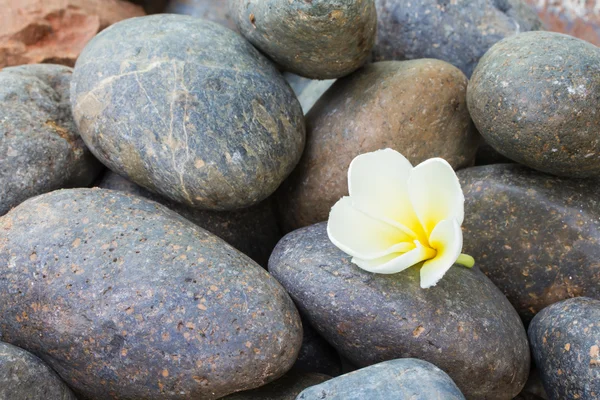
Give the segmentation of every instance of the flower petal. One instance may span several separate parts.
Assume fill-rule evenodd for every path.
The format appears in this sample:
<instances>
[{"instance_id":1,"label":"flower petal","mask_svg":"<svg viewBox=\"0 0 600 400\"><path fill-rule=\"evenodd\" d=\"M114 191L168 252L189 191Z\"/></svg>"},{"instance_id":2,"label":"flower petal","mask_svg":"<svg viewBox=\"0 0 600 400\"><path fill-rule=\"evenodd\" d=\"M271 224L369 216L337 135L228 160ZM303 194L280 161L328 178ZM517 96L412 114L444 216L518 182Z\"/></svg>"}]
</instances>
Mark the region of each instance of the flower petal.
<instances>
[{"instance_id":1,"label":"flower petal","mask_svg":"<svg viewBox=\"0 0 600 400\"><path fill-rule=\"evenodd\" d=\"M372 273L389 274L398 273L422 261L435 256L435 251L421 245L417 245L414 249L403 254L399 253L393 253L374 260L364 260L356 258L351 259L358 267Z\"/></svg>"},{"instance_id":2,"label":"flower petal","mask_svg":"<svg viewBox=\"0 0 600 400\"><path fill-rule=\"evenodd\" d=\"M448 219L455 219L461 225L464 218L464 195L456 174L448 162L440 158L433 158L423 162L413 169L408 182L408 188L411 201L417 215L425 231L430 234L440 221Z\"/></svg>"},{"instance_id":3,"label":"flower petal","mask_svg":"<svg viewBox=\"0 0 600 400\"><path fill-rule=\"evenodd\" d=\"M424 263L420 271L420 283L422 288L428 288L434 286L453 265L456 261L461 253L463 241L462 231L458 222L453 219L441 221L433 230L430 236L429 241L430 245L437 251L437 255Z\"/></svg>"},{"instance_id":4,"label":"flower petal","mask_svg":"<svg viewBox=\"0 0 600 400\"><path fill-rule=\"evenodd\" d=\"M407 251L406 241L411 246L414 239L396 227L374 218L355 208L350 197L344 197L333 206L329 218L327 228L328 235L333 244L346 253L352 256L367 260L379 258L395 252Z\"/></svg>"},{"instance_id":5,"label":"flower petal","mask_svg":"<svg viewBox=\"0 0 600 400\"><path fill-rule=\"evenodd\" d=\"M348 179L349 193L356 207L366 213L396 226L415 238L422 233L421 225L414 211L408 194L407 183L412 170L412 165L403 155L393 149L385 149L363 154L356 157L349 166Z\"/></svg>"}]
</instances>

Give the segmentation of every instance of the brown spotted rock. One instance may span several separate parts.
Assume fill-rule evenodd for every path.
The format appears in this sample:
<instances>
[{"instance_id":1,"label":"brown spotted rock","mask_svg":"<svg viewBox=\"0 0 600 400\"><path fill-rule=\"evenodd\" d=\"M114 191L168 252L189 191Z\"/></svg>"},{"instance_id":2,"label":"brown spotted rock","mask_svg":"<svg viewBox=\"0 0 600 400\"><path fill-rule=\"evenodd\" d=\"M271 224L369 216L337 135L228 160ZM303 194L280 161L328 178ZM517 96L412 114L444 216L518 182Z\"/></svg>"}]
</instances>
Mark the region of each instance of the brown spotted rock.
<instances>
[{"instance_id":1,"label":"brown spotted rock","mask_svg":"<svg viewBox=\"0 0 600 400\"><path fill-rule=\"evenodd\" d=\"M282 187L279 194L280 212L285 231L326 220L331 207L343 196L347 194L347 173L350 162L359 154L386 148L392 148L402 153L415 165L432 157L443 157L456 169L470 165L473 161L479 138L473 128L466 105L466 93L467 79L458 69L445 62L436 60L417 60L402 62L383 62L370 64L351 75L337 80L312 108L306 117L307 125L307 144L299 165Z\"/></svg>"},{"instance_id":2,"label":"brown spotted rock","mask_svg":"<svg viewBox=\"0 0 600 400\"><path fill-rule=\"evenodd\" d=\"M464 243L463 252L472 255L480 269L499 287L522 317L528 323L534 315L546 306L567 298L581 296L600 298L600 189L596 183L558 178L537 172L516 164L497 164L466 169L458 172L465 197Z\"/></svg>"},{"instance_id":3,"label":"brown spotted rock","mask_svg":"<svg viewBox=\"0 0 600 400\"><path fill-rule=\"evenodd\" d=\"M140 197L103 189L73 189L52 192L26 201L0 219L0 339L35 353L48 364L84 399L215 399L237 391L254 389L280 377L292 367L302 342L302 330L298 313L286 292L264 269L220 239L159 204Z\"/></svg>"},{"instance_id":4,"label":"brown spotted rock","mask_svg":"<svg viewBox=\"0 0 600 400\"><path fill-rule=\"evenodd\" d=\"M469 111L478 130L488 143L501 154L517 162L538 170L560 176L579 178L600 177L600 113L594 112L600 105L600 49L589 43L573 37L557 33L540 31L523 33L506 39L493 46L480 61L469 83L467 96Z\"/></svg>"},{"instance_id":5,"label":"brown spotted rock","mask_svg":"<svg viewBox=\"0 0 600 400\"><path fill-rule=\"evenodd\" d=\"M549 399L556 400L576 399L583 400L595 400L600 398L600 301L584 297L580 297L556 303L542 310L532 321L528 331L533 356L539 369L542 381Z\"/></svg>"},{"instance_id":6,"label":"brown spotted rock","mask_svg":"<svg viewBox=\"0 0 600 400\"><path fill-rule=\"evenodd\" d=\"M1 3L0 24L0 68L13 65L43 63L52 63L73 66L77 58L87 43L99 32L110 25L125 19L144 15L142 8L123 0L5 0Z\"/></svg>"},{"instance_id":7,"label":"brown spotted rock","mask_svg":"<svg viewBox=\"0 0 600 400\"><path fill-rule=\"evenodd\" d=\"M28 198L57 189L90 185L103 168L90 152L79 135L71 111L69 99L69 90L72 72L71 68L57 65L41 64L6 68L0 71L0 216Z\"/></svg>"},{"instance_id":8,"label":"brown spotted rock","mask_svg":"<svg viewBox=\"0 0 600 400\"><path fill-rule=\"evenodd\" d=\"M240 31L251 43L272 59L285 70L311 79L333 79L347 75L362 66L368 59L376 38L377 18L374 0L325 0L311 1L267 0L228 0L232 17Z\"/></svg>"},{"instance_id":9,"label":"brown spotted rock","mask_svg":"<svg viewBox=\"0 0 600 400\"><path fill-rule=\"evenodd\" d=\"M149 191L112 172L108 171L97 184L98 187L108 189L121 191L144 197L162 204L181 215L190 221L216 235L266 268L269 256L281 236L275 213L273 202L270 198L254 206L245 209L232 211L213 211L196 209L183 204L174 202Z\"/></svg>"},{"instance_id":10,"label":"brown spotted rock","mask_svg":"<svg viewBox=\"0 0 600 400\"><path fill-rule=\"evenodd\" d=\"M315 329L345 357L361 368L389 360L412 357L432 363L447 373L469 400L510 400L520 392L529 375L530 355L525 330L518 315L505 297L480 270L453 266L435 287L425 290L420 287L418 265L394 275L373 274L365 271L351 263L351 258L332 244L327 235L325 222L291 232L279 242L269 261L269 271L284 286L299 308Z\"/></svg>"},{"instance_id":11,"label":"brown spotted rock","mask_svg":"<svg viewBox=\"0 0 600 400\"><path fill-rule=\"evenodd\" d=\"M301 107L292 90L274 66L241 36L218 24L188 15L159 14L120 22L95 37L84 50L75 67L71 89L71 100L75 119L85 142L96 157L111 169L135 183L172 200L198 208L223 211L249 207L262 201L274 192L299 161L305 143L305 125Z\"/></svg>"}]
</instances>

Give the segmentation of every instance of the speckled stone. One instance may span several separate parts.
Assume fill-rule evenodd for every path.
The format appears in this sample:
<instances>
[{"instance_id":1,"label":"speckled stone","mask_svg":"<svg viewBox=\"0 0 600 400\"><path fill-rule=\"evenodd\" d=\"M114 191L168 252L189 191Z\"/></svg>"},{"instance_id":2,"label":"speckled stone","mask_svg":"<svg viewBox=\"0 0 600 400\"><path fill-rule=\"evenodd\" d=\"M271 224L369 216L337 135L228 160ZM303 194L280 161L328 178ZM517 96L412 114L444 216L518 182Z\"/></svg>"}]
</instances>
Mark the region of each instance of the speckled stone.
<instances>
[{"instance_id":1,"label":"speckled stone","mask_svg":"<svg viewBox=\"0 0 600 400\"><path fill-rule=\"evenodd\" d=\"M300 371L314 373L318 373L330 376L339 376L342 372L342 362L340 357L332 346L323 339L306 318L301 315L301 319L303 328L303 341L298 356L293 368Z\"/></svg>"},{"instance_id":2,"label":"speckled stone","mask_svg":"<svg viewBox=\"0 0 600 400\"><path fill-rule=\"evenodd\" d=\"M550 400L563 400L567 399L594 400L600 398L600 301L588 298L582 297L567 300L554 304L541 311L533 320L529 328L528 332L534 358L539 369L543 383Z\"/></svg>"},{"instance_id":3,"label":"speckled stone","mask_svg":"<svg viewBox=\"0 0 600 400\"><path fill-rule=\"evenodd\" d=\"M492 47L482 59L474 73L468 88L468 105L472 118L481 134L497 151L513 160L538 170L560 176L575 177L600 177L600 113L591 112L600 106L600 50L592 44L570 36L549 32L530 32L506 39Z\"/></svg>"},{"instance_id":4,"label":"speckled stone","mask_svg":"<svg viewBox=\"0 0 600 400\"><path fill-rule=\"evenodd\" d=\"M521 0L457 0L451 1L429 0L375 0L378 15L377 40L373 51L374 61L431 58L444 60L456 66L470 77L479 60L492 45L505 38L521 32L541 29L541 23L533 10Z\"/></svg>"},{"instance_id":5,"label":"speckled stone","mask_svg":"<svg viewBox=\"0 0 600 400\"><path fill-rule=\"evenodd\" d=\"M289 233L277 245L269 262L269 271L286 288L298 307L317 331L345 357L358 366L363 367L392 359L412 357L431 362L450 375L467 399L480 400L510 400L520 392L528 377L530 358L526 334L520 318L507 300L485 275L478 270L454 266L435 287L425 290L420 288L418 266L393 275L372 274L360 269L350 262L351 258L338 249L328 240L325 222Z\"/></svg>"},{"instance_id":6,"label":"speckled stone","mask_svg":"<svg viewBox=\"0 0 600 400\"><path fill-rule=\"evenodd\" d=\"M254 206L245 209L233 211L213 211L196 209L170 200L153 193L133 183L109 170L96 185L101 188L121 191L144 197L162 204L181 215L190 221L214 234L224 240L243 253L250 257L259 264L266 268L270 254L281 236L275 213L273 202L270 198Z\"/></svg>"},{"instance_id":7,"label":"speckled stone","mask_svg":"<svg viewBox=\"0 0 600 400\"><path fill-rule=\"evenodd\" d=\"M581 296L600 298L600 189L596 183L558 178L537 172L516 164L497 164L462 170L458 172L465 197L465 219L463 225L463 252L472 255L480 269L503 291L525 322L529 322L534 315L544 307L567 298Z\"/></svg>"},{"instance_id":8,"label":"speckled stone","mask_svg":"<svg viewBox=\"0 0 600 400\"><path fill-rule=\"evenodd\" d=\"M312 108L307 115L307 144L299 165L282 187L279 193L280 213L284 231L288 232L294 229L327 220L331 207L343 196L348 194L347 171L352 160L360 154L385 148L392 148L402 153L415 165L432 157L443 157L455 168L472 165L479 138L473 128L466 105L467 79L459 70L447 63L437 60L400 61L369 64L350 76L337 80Z\"/></svg>"},{"instance_id":9,"label":"speckled stone","mask_svg":"<svg viewBox=\"0 0 600 400\"><path fill-rule=\"evenodd\" d=\"M184 15L163 14L125 20L100 33L86 47L77 62L71 87L73 112L83 138L95 155L112 170L140 185L173 200L203 209L228 210L249 207L267 198L289 174L299 160L304 144L304 123L302 109L290 87L271 63L239 35L224 27L209 21Z\"/></svg>"},{"instance_id":10,"label":"speckled stone","mask_svg":"<svg viewBox=\"0 0 600 400\"><path fill-rule=\"evenodd\" d=\"M300 393L308 387L317 385L332 378L324 374L300 372L292 370L278 380L256 389L227 396L222 400L295 400Z\"/></svg>"},{"instance_id":11,"label":"speckled stone","mask_svg":"<svg viewBox=\"0 0 600 400\"><path fill-rule=\"evenodd\" d=\"M69 91L72 69L64 66L45 64L6 68L0 71L0 215L4 214L12 208L28 198L60 188L83 186L91 184L102 168L101 164L97 161L86 147L77 130L70 110Z\"/></svg>"},{"instance_id":12,"label":"speckled stone","mask_svg":"<svg viewBox=\"0 0 600 400\"><path fill-rule=\"evenodd\" d=\"M165 11L168 13L188 15L201 18L215 22L234 30L238 30L235 22L231 19L227 0L170 0Z\"/></svg>"},{"instance_id":13,"label":"speckled stone","mask_svg":"<svg viewBox=\"0 0 600 400\"><path fill-rule=\"evenodd\" d=\"M9 400L77 400L71 391L50 368L37 357L30 353L22 349L7 343L0 342L0 399Z\"/></svg>"},{"instance_id":14,"label":"speckled stone","mask_svg":"<svg viewBox=\"0 0 600 400\"><path fill-rule=\"evenodd\" d=\"M325 0L311 1L267 0L228 0L232 16L242 34L254 45L273 60L285 70L311 79L330 79L342 77L357 69L367 61L376 38L377 18L374 0Z\"/></svg>"},{"instance_id":15,"label":"speckled stone","mask_svg":"<svg viewBox=\"0 0 600 400\"><path fill-rule=\"evenodd\" d=\"M309 388L305 390L298 396L297 400L318 400L322 399L335 400L387 400L391 399L398 400L430 400L434 399L455 400L464 400L465 398L452 380L445 372L428 362L416 359L405 358L388 361L373 365L339 377Z\"/></svg>"},{"instance_id":16,"label":"speckled stone","mask_svg":"<svg viewBox=\"0 0 600 400\"><path fill-rule=\"evenodd\" d=\"M73 189L52 192L26 201L0 219L0 339L35 353L47 363L84 399L214 399L237 391L253 389L280 377L292 367L301 344L302 330L298 313L286 292L264 269L220 239L159 204L139 197L105 189Z\"/></svg>"}]
</instances>

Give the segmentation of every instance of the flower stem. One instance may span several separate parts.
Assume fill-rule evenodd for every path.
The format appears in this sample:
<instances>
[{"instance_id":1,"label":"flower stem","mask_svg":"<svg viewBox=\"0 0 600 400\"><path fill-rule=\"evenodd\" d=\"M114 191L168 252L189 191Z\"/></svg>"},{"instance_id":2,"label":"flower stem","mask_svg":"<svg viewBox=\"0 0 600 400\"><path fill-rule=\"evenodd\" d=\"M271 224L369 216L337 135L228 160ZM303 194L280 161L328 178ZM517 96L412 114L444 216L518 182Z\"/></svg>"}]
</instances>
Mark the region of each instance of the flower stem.
<instances>
[{"instance_id":1,"label":"flower stem","mask_svg":"<svg viewBox=\"0 0 600 400\"><path fill-rule=\"evenodd\" d=\"M455 263L460 264L468 268L472 268L474 266L475 262L474 258L472 256L465 254L460 254L458 258Z\"/></svg>"}]
</instances>

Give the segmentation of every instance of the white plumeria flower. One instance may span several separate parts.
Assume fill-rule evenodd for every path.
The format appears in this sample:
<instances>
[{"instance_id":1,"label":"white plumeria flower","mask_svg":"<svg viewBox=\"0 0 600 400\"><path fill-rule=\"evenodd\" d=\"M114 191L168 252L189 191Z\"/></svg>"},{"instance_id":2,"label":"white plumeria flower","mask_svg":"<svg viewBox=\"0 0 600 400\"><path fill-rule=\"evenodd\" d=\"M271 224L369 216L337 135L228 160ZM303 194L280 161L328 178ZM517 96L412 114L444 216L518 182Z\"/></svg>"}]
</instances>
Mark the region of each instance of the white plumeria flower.
<instances>
[{"instance_id":1,"label":"white plumeria flower","mask_svg":"<svg viewBox=\"0 0 600 400\"><path fill-rule=\"evenodd\" d=\"M327 228L328 235L333 244L352 257L352 262L361 268L372 273L391 274L400 272L416 264L423 262L420 272L421 288L434 287L455 262L471 268L475 263L472 257L461 253L463 242L461 227L464 216L464 196L456 174L448 162L440 158L429 159L413 168L411 164L403 155L392 149L385 149L357 156L350 165L348 174L349 196L341 199L332 207Z\"/></svg>"}]
</instances>

